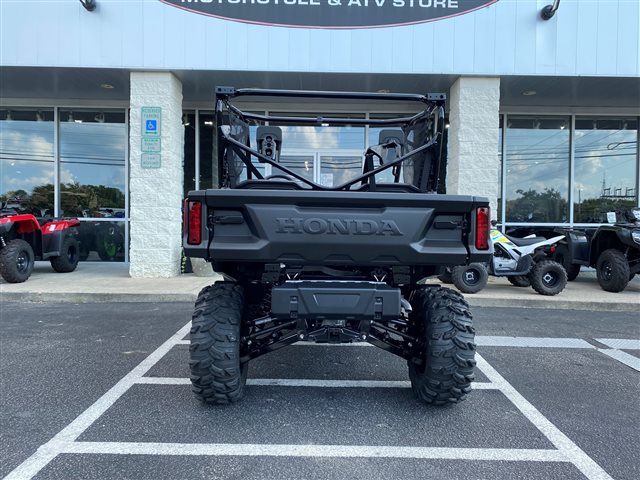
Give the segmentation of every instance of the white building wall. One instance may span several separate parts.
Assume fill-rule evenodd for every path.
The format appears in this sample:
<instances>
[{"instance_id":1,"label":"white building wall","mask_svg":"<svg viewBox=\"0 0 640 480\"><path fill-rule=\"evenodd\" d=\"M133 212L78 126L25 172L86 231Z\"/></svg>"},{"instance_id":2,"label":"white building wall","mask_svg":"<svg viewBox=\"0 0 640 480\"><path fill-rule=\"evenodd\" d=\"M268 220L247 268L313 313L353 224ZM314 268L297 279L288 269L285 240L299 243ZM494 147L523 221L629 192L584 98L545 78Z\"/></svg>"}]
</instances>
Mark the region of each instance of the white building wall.
<instances>
[{"instance_id":1,"label":"white building wall","mask_svg":"<svg viewBox=\"0 0 640 480\"><path fill-rule=\"evenodd\" d=\"M450 94L449 130L447 168L447 193L483 196L489 197L492 219L496 219L498 211L497 199L499 194L500 162L498 154L500 87L500 79L492 77L461 77L452 86Z\"/></svg>"},{"instance_id":2,"label":"white building wall","mask_svg":"<svg viewBox=\"0 0 640 480\"><path fill-rule=\"evenodd\" d=\"M173 74L157 72L131 72L130 141L130 276L135 277L172 277L180 274L182 238L182 220L184 133L182 122L182 84ZM141 161L142 152L141 148L142 126L141 107L161 107L161 168L142 168Z\"/></svg>"},{"instance_id":3,"label":"white building wall","mask_svg":"<svg viewBox=\"0 0 640 480\"><path fill-rule=\"evenodd\" d=\"M563 0L556 15L549 21L541 20L539 12L551 0L500 0L488 7L452 18L410 26L354 30L329 30L259 26L218 19L184 11L156 0L99 0L96 11L87 13L77 0L46 1L38 0L2 0L0 4L0 64L10 66L72 66L142 69L262 70L269 71L446 74L497 76L504 75L562 75L631 76L640 75L640 2L636 0Z\"/></svg>"}]
</instances>

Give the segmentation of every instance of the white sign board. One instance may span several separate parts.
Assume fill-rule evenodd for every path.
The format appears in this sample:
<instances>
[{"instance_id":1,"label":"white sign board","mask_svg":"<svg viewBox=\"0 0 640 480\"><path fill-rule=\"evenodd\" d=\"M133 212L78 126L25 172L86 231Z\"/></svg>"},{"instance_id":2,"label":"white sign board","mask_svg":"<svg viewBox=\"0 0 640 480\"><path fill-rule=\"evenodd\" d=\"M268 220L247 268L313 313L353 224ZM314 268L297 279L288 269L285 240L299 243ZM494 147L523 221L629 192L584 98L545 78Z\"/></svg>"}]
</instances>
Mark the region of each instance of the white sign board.
<instances>
[{"instance_id":1,"label":"white sign board","mask_svg":"<svg viewBox=\"0 0 640 480\"><path fill-rule=\"evenodd\" d=\"M141 140L141 146L142 152L149 153L161 153L161 141L160 137L153 137L143 136Z\"/></svg>"},{"instance_id":2,"label":"white sign board","mask_svg":"<svg viewBox=\"0 0 640 480\"><path fill-rule=\"evenodd\" d=\"M161 135L161 107L141 107L142 133L142 137L155 137L159 138Z\"/></svg>"},{"instance_id":3,"label":"white sign board","mask_svg":"<svg viewBox=\"0 0 640 480\"><path fill-rule=\"evenodd\" d=\"M161 155L153 153L143 153L141 157L141 167L144 169L153 169L161 167Z\"/></svg>"}]
</instances>

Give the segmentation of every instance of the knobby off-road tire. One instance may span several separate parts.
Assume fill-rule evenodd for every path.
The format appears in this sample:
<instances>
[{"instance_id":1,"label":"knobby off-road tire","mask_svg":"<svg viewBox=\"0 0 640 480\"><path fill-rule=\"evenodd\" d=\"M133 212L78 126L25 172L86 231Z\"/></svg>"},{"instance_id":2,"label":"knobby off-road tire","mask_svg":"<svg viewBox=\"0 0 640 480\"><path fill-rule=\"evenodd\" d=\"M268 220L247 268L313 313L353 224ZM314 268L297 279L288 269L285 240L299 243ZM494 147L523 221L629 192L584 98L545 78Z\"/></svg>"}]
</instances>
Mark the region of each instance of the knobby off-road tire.
<instances>
[{"instance_id":1,"label":"knobby off-road tire","mask_svg":"<svg viewBox=\"0 0 640 480\"><path fill-rule=\"evenodd\" d=\"M619 292L624 290L630 280L631 275L628 260L622 252L616 249L609 249L602 252L598 258L596 266L596 273L598 282L603 290L611 292Z\"/></svg>"},{"instance_id":2,"label":"knobby off-road tire","mask_svg":"<svg viewBox=\"0 0 640 480\"><path fill-rule=\"evenodd\" d=\"M559 294L566 287L567 281L567 274L563 266L552 260L542 260L534 265L528 276L532 287L537 293L547 296L553 296Z\"/></svg>"},{"instance_id":3,"label":"knobby off-road tire","mask_svg":"<svg viewBox=\"0 0 640 480\"><path fill-rule=\"evenodd\" d=\"M557 246L555 251L553 255L553 260L561 264L565 268L567 275L567 280L572 281L579 275L581 266L576 264L571 263L571 257L568 246L563 244Z\"/></svg>"},{"instance_id":4,"label":"knobby off-road tire","mask_svg":"<svg viewBox=\"0 0 640 480\"><path fill-rule=\"evenodd\" d=\"M508 276L506 277L509 282L513 285L517 287L530 287L531 283L528 277L523 275L520 275L516 276Z\"/></svg>"},{"instance_id":5,"label":"knobby off-road tire","mask_svg":"<svg viewBox=\"0 0 640 480\"><path fill-rule=\"evenodd\" d=\"M486 267L480 263L472 263L469 265L457 266L452 269L452 277L453 283L457 289L464 293L473 294L479 292L487 285L488 277L488 273Z\"/></svg>"},{"instance_id":6,"label":"knobby off-road tire","mask_svg":"<svg viewBox=\"0 0 640 480\"><path fill-rule=\"evenodd\" d=\"M33 270L35 257L33 250L29 243L21 239L15 239L8 242L0 251L0 274L5 281L11 283L20 283L26 281L30 276Z\"/></svg>"},{"instance_id":7,"label":"knobby off-road tire","mask_svg":"<svg viewBox=\"0 0 640 480\"><path fill-rule=\"evenodd\" d=\"M51 267L58 273L66 273L74 271L76 269L79 259L79 243L75 238L68 236L63 240L60 255L60 256L50 258Z\"/></svg>"},{"instance_id":8,"label":"knobby off-road tire","mask_svg":"<svg viewBox=\"0 0 640 480\"><path fill-rule=\"evenodd\" d=\"M448 268L447 268L436 277L440 280L439 281L445 284L451 284L453 283L452 274L452 269Z\"/></svg>"},{"instance_id":9,"label":"knobby off-road tire","mask_svg":"<svg viewBox=\"0 0 640 480\"><path fill-rule=\"evenodd\" d=\"M243 288L234 283L228 282L219 282L203 289L196 300L195 309L192 319L190 353L190 365L192 390L201 401L214 404L227 404L236 402L243 397L248 368L248 363L240 364L240 335L244 304Z\"/></svg>"},{"instance_id":10,"label":"knobby off-road tire","mask_svg":"<svg viewBox=\"0 0 640 480\"><path fill-rule=\"evenodd\" d=\"M428 404L443 405L463 401L471 390L471 384L474 379L475 355L475 331L472 325L472 317L467 303L461 294L451 289L439 287L425 287L414 292L411 301L413 310L410 315L412 322L415 322L420 340L424 343L424 363L419 366L409 360L409 375L413 391L418 399Z\"/></svg>"}]
</instances>

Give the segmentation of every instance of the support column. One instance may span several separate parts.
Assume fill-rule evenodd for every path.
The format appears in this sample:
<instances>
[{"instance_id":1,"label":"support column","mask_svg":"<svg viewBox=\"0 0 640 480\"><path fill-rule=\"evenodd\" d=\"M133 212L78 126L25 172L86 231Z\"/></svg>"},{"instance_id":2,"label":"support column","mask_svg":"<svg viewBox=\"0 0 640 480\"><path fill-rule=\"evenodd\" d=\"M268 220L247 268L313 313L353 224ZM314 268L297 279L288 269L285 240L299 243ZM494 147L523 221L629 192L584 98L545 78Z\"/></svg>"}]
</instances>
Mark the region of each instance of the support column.
<instances>
[{"instance_id":1,"label":"support column","mask_svg":"<svg viewBox=\"0 0 640 480\"><path fill-rule=\"evenodd\" d=\"M453 85L450 92L449 130L446 185L448 194L478 195L488 197L490 201L492 219L496 219L498 214L497 200L500 187L500 160L498 156L499 129L500 79L496 77L461 77Z\"/></svg>"},{"instance_id":2,"label":"support column","mask_svg":"<svg viewBox=\"0 0 640 480\"><path fill-rule=\"evenodd\" d=\"M182 83L170 72L131 72L130 77L130 233L130 276L135 277L171 277L180 275L182 231L184 128L182 124ZM143 123L143 107L160 107L156 127ZM158 128L159 146L151 140L154 128ZM154 111L145 109L146 119ZM141 146L145 137L145 153Z\"/></svg>"}]
</instances>

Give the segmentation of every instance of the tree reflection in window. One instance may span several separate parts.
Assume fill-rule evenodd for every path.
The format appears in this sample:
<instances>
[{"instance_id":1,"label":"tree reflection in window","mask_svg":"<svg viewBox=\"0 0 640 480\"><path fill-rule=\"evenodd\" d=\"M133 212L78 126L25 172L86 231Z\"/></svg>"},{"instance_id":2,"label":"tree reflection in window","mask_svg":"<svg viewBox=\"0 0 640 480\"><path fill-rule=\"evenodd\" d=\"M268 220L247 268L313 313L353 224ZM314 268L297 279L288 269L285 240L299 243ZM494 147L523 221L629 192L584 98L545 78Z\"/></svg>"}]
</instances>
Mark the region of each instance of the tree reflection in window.
<instances>
[{"instance_id":1,"label":"tree reflection in window","mask_svg":"<svg viewBox=\"0 0 640 480\"><path fill-rule=\"evenodd\" d=\"M561 223L569 221L568 191L569 187L569 163L570 117L537 117L508 115L505 154L506 162L506 220L510 222L545 223Z\"/></svg>"},{"instance_id":2,"label":"tree reflection in window","mask_svg":"<svg viewBox=\"0 0 640 480\"><path fill-rule=\"evenodd\" d=\"M60 115L60 170L61 212L66 216L94 218L125 218L125 162L127 137L124 112L82 111L69 111L61 110Z\"/></svg>"},{"instance_id":3,"label":"tree reflection in window","mask_svg":"<svg viewBox=\"0 0 640 480\"><path fill-rule=\"evenodd\" d=\"M0 110L0 199L9 208L22 213L30 213L38 217L54 216L54 114L52 110L13 110Z\"/></svg>"},{"instance_id":4,"label":"tree reflection in window","mask_svg":"<svg viewBox=\"0 0 640 480\"><path fill-rule=\"evenodd\" d=\"M592 117L576 117L575 148L575 168L573 194L574 202L574 222L579 223L607 223L607 212L621 212L630 209L636 205L637 151L637 133L638 123L636 118Z\"/></svg>"}]
</instances>

